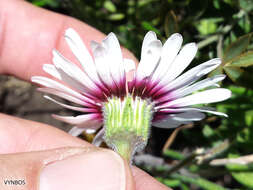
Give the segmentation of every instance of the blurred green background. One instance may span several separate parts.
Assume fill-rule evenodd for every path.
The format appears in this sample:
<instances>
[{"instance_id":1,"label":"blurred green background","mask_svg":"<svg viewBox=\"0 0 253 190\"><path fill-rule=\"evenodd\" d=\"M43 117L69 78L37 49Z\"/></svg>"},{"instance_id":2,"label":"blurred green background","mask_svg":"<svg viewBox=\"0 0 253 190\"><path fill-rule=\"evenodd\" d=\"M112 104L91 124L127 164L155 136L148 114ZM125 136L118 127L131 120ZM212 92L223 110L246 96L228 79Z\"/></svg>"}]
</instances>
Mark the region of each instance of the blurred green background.
<instances>
[{"instance_id":1,"label":"blurred green background","mask_svg":"<svg viewBox=\"0 0 253 190\"><path fill-rule=\"evenodd\" d=\"M244 190L253 189L253 142L253 50L252 36L253 0L247 0L144 0L28 0L35 5L57 12L75 17L106 33L113 32L117 35L122 45L129 49L139 58L142 40L147 31L153 30L163 42L173 33L178 32L184 36L184 43L193 42L198 42L199 50L197 55L190 68L216 56L222 58L222 65L211 74L225 73L228 78L220 85L231 90L233 95L230 100L213 105L218 110L228 114L230 118L223 118L209 115L204 121L191 125L183 126L175 130L152 129L151 138L145 151L136 157L135 163L163 183L172 188L185 190L192 189L220 190L227 189L239 189ZM222 161L216 160L221 158L231 158Z\"/></svg>"}]
</instances>

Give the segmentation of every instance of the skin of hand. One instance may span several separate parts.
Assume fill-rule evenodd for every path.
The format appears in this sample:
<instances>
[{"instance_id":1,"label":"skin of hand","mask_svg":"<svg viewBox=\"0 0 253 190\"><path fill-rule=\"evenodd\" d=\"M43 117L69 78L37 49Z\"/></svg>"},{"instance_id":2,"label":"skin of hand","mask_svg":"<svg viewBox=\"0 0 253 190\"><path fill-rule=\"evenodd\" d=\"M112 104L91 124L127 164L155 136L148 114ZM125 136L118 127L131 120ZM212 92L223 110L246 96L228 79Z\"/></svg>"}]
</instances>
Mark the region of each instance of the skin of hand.
<instances>
[{"instance_id":1,"label":"skin of hand","mask_svg":"<svg viewBox=\"0 0 253 190\"><path fill-rule=\"evenodd\" d=\"M40 123L21 119L3 114L0 115L0 190L6 190L16 188L24 190L31 190L72 189L117 190L164 190L169 189L143 171L135 167L130 168L128 164L120 158L117 154L110 150L101 149L68 134L56 128ZM22 0L0 0L0 74L12 75L24 80L30 81L31 76L38 75L46 75L41 69L43 64L47 63L51 63L52 57L51 49L55 48L64 54L69 59L73 61L75 60L63 39L63 35L65 30L70 27L74 28L80 34L86 45L92 40L100 41L105 37L102 33L84 23L72 18L48 11L34 6ZM17 186L9 185L6 180L24 180L24 184ZM124 56L136 60L132 54L124 49Z\"/></svg>"}]
</instances>

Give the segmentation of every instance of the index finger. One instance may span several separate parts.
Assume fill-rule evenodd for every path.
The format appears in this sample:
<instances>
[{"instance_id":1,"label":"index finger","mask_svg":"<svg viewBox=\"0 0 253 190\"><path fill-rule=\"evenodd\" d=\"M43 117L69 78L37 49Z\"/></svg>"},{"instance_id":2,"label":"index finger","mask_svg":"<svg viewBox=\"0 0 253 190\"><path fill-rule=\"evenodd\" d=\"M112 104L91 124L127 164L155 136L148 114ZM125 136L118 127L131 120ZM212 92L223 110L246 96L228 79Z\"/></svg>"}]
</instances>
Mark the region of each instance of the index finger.
<instances>
[{"instance_id":1,"label":"index finger","mask_svg":"<svg viewBox=\"0 0 253 190\"><path fill-rule=\"evenodd\" d=\"M25 80L29 80L34 75L46 75L42 70L42 64L51 63L52 55L52 49L55 48L64 54L69 59L73 61L74 57L67 46L63 38L65 30L70 27L75 29L80 35L87 47L89 48L89 44L91 40L101 41L106 36L94 28L73 18L48 11L34 6L24 1L12 0L0 1L0 74L6 74L13 75ZM134 56L129 51L123 50L125 57L130 57L134 60Z\"/></svg>"}]
</instances>

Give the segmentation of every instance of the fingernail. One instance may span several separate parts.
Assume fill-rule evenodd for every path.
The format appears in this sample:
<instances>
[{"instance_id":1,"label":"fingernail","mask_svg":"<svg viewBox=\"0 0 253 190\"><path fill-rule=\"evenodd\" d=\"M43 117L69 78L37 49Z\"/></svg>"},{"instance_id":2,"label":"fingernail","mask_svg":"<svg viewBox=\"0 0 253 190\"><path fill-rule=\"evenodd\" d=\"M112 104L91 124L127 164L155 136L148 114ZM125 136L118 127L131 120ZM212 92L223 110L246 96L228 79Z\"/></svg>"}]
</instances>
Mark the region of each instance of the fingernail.
<instances>
[{"instance_id":1,"label":"fingernail","mask_svg":"<svg viewBox=\"0 0 253 190\"><path fill-rule=\"evenodd\" d=\"M90 189L95 190L126 190L126 175L125 166L123 160L115 153L111 151L107 150L92 151L94 152L85 153L77 155L52 163L48 165L43 169L41 173L40 178L39 190L71 190L69 189L78 190Z\"/></svg>"}]
</instances>

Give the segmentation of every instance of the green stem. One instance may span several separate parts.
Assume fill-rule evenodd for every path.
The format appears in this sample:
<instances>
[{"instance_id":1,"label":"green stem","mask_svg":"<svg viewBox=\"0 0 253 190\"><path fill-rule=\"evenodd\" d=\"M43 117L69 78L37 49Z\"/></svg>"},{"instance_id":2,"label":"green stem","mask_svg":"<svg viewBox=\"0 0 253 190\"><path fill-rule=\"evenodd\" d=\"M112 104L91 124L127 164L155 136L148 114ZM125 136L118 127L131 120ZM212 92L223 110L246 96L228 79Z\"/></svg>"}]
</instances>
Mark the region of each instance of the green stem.
<instances>
[{"instance_id":1,"label":"green stem","mask_svg":"<svg viewBox=\"0 0 253 190\"><path fill-rule=\"evenodd\" d=\"M192 164L192 162L198 154L197 155L195 151L194 153L191 154L184 159L182 160L177 164L169 169L166 173L167 175L171 175L172 173L177 171L183 167L190 164L191 162Z\"/></svg>"},{"instance_id":2,"label":"green stem","mask_svg":"<svg viewBox=\"0 0 253 190\"><path fill-rule=\"evenodd\" d=\"M219 35L214 35L212 36L211 36L204 40L198 43L198 49L200 49L218 40L219 39Z\"/></svg>"},{"instance_id":3,"label":"green stem","mask_svg":"<svg viewBox=\"0 0 253 190\"><path fill-rule=\"evenodd\" d=\"M119 154L129 163L131 162L133 151L133 149L130 143L131 142L123 141L119 141L115 143L115 146L116 150L118 153Z\"/></svg>"}]
</instances>

